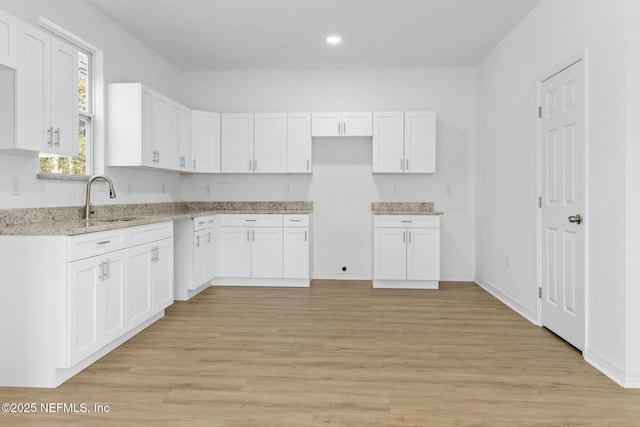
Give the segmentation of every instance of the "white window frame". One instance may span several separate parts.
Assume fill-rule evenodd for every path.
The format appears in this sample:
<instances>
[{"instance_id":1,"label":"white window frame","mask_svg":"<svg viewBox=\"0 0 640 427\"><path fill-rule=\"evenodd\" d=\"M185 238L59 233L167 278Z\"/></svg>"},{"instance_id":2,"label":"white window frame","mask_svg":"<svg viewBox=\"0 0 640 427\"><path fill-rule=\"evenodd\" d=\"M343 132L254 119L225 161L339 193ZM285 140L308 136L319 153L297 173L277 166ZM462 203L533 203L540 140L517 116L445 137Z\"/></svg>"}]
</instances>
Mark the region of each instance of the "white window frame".
<instances>
[{"instance_id":1,"label":"white window frame","mask_svg":"<svg viewBox=\"0 0 640 427\"><path fill-rule=\"evenodd\" d=\"M91 95L88 100L92 108L89 116L91 120L90 133L88 137L86 175L56 174L38 174L38 179L71 180L69 181L87 180L91 174L104 174L105 124L104 56L102 51L79 37L45 18L39 17L39 24L41 28L91 54L91 60L89 65L92 87ZM79 112L79 115L87 115Z\"/></svg>"}]
</instances>

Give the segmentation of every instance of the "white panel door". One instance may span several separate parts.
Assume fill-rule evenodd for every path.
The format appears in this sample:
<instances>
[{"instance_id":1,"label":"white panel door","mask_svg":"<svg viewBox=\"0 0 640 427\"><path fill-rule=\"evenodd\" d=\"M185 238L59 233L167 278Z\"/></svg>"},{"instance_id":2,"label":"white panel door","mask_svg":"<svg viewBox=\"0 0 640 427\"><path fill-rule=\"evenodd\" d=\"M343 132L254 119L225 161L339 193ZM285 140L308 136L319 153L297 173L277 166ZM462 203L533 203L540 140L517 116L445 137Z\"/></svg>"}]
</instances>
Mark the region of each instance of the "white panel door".
<instances>
[{"instance_id":1,"label":"white panel door","mask_svg":"<svg viewBox=\"0 0 640 427\"><path fill-rule=\"evenodd\" d=\"M144 166L157 166L155 150L153 143L153 129L152 125L153 111L153 101L154 95L152 91L144 87L141 87L140 100L140 117L141 158L141 164Z\"/></svg>"},{"instance_id":2,"label":"white panel door","mask_svg":"<svg viewBox=\"0 0 640 427\"><path fill-rule=\"evenodd\" d=\"M308 229L304 227L285 227L283 233L283 278L309 278L309 242Z\"/></svg>"},{"instance_id":3,"label":"white panel door","mask_svg":"<svg viewBox=\"0 0 640 427\"><path fill-rule=\"evenodd\" d=\"M541 250L542 324L580 350L584 348L585 262L585 243L584 226L581 222L585 209L585 142L584 65L582 60L543 82L541 86L542 111L541 126L541 184L543 204L541 214Z\"/></svg>"},{"instance_id":4,"label":"white panel door","mask_svg":"<svg viewBox=\"0 0 640 427\"><path fill-rule=\"evenodd\" d=\"M219 277L251 277L251 229L246 227L220 227L220 268Z\"/></svg>"},{"instance_id":5,"label":"white panel door","mask_svg":"<svg viewBox=\"0 0 640 427\"><path fill-rule=\"evenodd\" d=\"M151 119L152 129L152 145L156 154L156 159L155 166L165 169L169 168L168 138L167 129L169 103L167 98L155 93L152 100L153 106Z\"/></svg>"},{"instance_id":6,"label":"white panel door","mask_svg":"<svg viewBox=\"0 0 640 427\"><path fill-rule=\"evenodd\" d=\"M283 278L283 227L255 227L251 229L252 253L251 257L252 263L252 278Z\"/></svg>"},{"instance_id":7,"label":"white panel door","mask_svg":"<svg viewBox=\"0 0 640 427\"><path fill-rule=\"evenodd\" d=\"M342 113L338 112L314 112L312 115L312 137L333 137L341 135L342 131Z\"/></svg>"},{"instance_id":8,"label":"white panel door","mask_svg":"<svg viewBox=\"0 0 640 427\"><path fill-rule=\"evenodd\" d=\"M151 277L153 301L153 312L156 313L166 308L173 303L174 299L173 288L174 290L173 273L173 267L174 263L173 256L173 239L165 239L154 243L155 252L152 259L153 263L151 273Z\"/></svg>"},{"instance_id":9,"label":"white panel door","mask_svg":"<svg viewBox=\"0 0 640 427\"><path fill-rule=\"evenodd\" d=\"M194 247L194 278L193 285L188 288L190 289L196 289L207 282L207 265L209 250L205 235L207 230L201 230L194 233L194 239L193 243Z\"/></svg>"},{"instance_id":10,"label":"white panel door","mask_svg":"<svg viewBox=\"0 0 640 427\"><path fill-rule=\"evenodd\" d=\"M19 47L18 70L16 75L17 95L17 147L29 150L48 152L53 152L53 130L51 126L51 74L50 69L51 39L45 32L20 22L19 29Z\"/></svg>"},{"instance_id":11,"label":"white panel door","mask_svg":"<svg viewBox=\"0 0 640 427\"><path fill-rule=\"evenodd\" d=\"M220 173L220 154L221 150L220 145L220 114L193 110L192 113L192 160L191 167L193 172L208 173Z\"/></svg>"},{"instance_id":12,"label":"white panel door","mask_svg":"<svg viewBox=\"0 0 640 427\"><path fill-rule=\"evenodd\" d=\"M286 161L286 172L291 173L311 173L312 155L311 120L311 113L289 113L287 116L287 138Z\"/></svg>"},{"instance_id":13,"label":"white panel door","mask_svg":"<svg viewBox=\"0 0 640 427\"><path fill-rule=\"evenodd\" d=\"M436 173L436 116L435 112L405 112L405 173Z\"/></svg>"},{"instance_id":14,"label":"white panel door","mask_svg":"<svg viewBox=\"0 0 640 427\"><path fill-rule=\"evenodd\" d=\"M404 116L403 112L373 112L373 140L372 171L375 173L402 173L405 167L404 154Z\"/></svg>"},{"instance_id":15,"label":"white panel door","mask_svg":"<svg viewBox=\"0 0 640 427\"><path fill-rule=\"evenodd\" d=\"M69 277L68 292L69 315L68 322L68 362L67 367L73 366L78 362L96 351L101 347L102 310L100 306L101 299L100 295L103 278L102 272L104 259L99 257L93 257L86 259L69 263L68 268Z\"/></svg>"},{"instance_id":16,"label":"white panel door","mask_svg":"<svg viewBox=\"0 0 640 427\"><path fill-rule=\"evenodd\" d=\"M150 243L127 249L128 273L128 285L126 313L128 329L133 328L151 317L153 313L152 296L151 268L152 264L152 252L153 244Z\"/></svg>"},{"instance_id":17,"label":"white panel door","mask_svg":"<svg viewBox=\"0 0 640 427\"><path fill-rule=\"evenodd\" d=\"M192 171L192 158L191 154L192 136L192 119L191 110L184 106L180 106L179 113L179 131L178 154L178 168L182 171Z\"/></svg>"},{"instance_id":18,"label":"white panel door","mask_svg":"<svg viewBox=\"0 0 640 427\"><path fill-rule=\"evenodd\" d=\"M372 112L346 112L342 114L343 130L342 132L343 136L372 136L373 133Z\"/></svg>"},{"instance_id":19,"label":"white panel door","mask_svg":"<svg viewBox=\"0 0 640 427\"><path fill-rule=\"evenodd\" d=\"M207 282L215 278L215 252L214 231L213 227L203 230L203 242L206 249L205 251L204 274Z\"/></svg>"},{"instance_id":20,"label":"white panel door","mask_svg":"<svg viewBox=\"0 0 640 427\"><path fill-rule=\"evenodd\" d=\"M386 228L374 228L374 278L380 280L406 280L407 252L406 244L407 238L407 230L403 228Z\"/></svg>"},{"instance_id":21,"label":"white panel door","mask_svg":"<svg viewBox=\"0 0 640 427\"><path fill-rule=\"evenodd\" d=\"M51 123L53 129L53 139L54 153L69 156L77 156L79 152L78 131L79 120L78 111L78 50L71 46L52 37L51 46Z\"/></svg>"},{"instance_id":22,"label":"white panel door","mask_svg":"<svg viewBox=\"0 0 640 427\"><path fill-rule=\"evenodd\" d=\"M238 114L221 114L221 128L222 132L221 143L221 173L252 173L254 166L253 160L254 126L253 114L236 113Z\"/></svg>"},{"instance_id":23,"label":"white panel door","mask_svg":"<svg viewBox=\"0 0 640 427\"><path fill-rule=\"evenodd\" d=\"M285 172L286 162L287 128L287 117L286 113L256 113L254 116L254 173L280 173Z\"/></svg>"},{"instance_id":24,"label":"white panel door","mask_svg":"<svg viewBox=\"0 0 640 427\"><path fill-rule=\"evenodd\" d=\"M125 260L126 252L123 250L109 253L103 268L103 272L105 279L103 282L103 303L104 312L103 345L108 343L122 335L126 329L125 308L125 297L126 293L125 288L126 279Z\"/></svg>"},{"instance_id":25,"label":"white panel door","mask_svg":"<svg viewBox=\"0 0 640 427\"><path fill-rule=\"evenodd\" d=\"M440 272L440 259L439 255L440 251L440 230L436 228L407 228L407 280L439 280Z\"/></svg>"},{"instance_id":26,"label":"white panel door","mask_svg":"<svg viewBox=\"0 0 640 427\"><path fill-rule=\"evenodd\" d=\"M17 66L17 21L10 15L0 10L0 64L15 69Z\"/></svg>"},{"instance_id":27,"label":"white panel door","mask_svg":"<svg viewBox=\"0 0 640 427\"><path fill-rule=\"evenodd\" d=\"M168 167L173 170L182 170L180 155L180 105L168 99L167 108L167 121L166 125L167 139L167 159Z\"/></svg>"}]
</instances>

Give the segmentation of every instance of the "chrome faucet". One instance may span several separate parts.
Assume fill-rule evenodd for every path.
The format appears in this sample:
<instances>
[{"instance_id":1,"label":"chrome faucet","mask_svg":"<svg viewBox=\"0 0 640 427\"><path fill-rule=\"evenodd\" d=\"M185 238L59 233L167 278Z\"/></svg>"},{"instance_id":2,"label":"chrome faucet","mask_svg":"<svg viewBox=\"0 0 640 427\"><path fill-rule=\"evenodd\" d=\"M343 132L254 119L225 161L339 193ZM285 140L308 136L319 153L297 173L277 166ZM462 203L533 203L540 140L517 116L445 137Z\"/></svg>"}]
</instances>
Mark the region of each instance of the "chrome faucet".
<instances>
[{"instance_id":1,"label":"chrome faucet","mask_svg":"<svg viewBox=\"0 0 640 427\"><path fill-rule=\"evenodd\" d=\"M85 216L85 220L90 220L90 214L92 213L91 208L91 201L90 203L91 195L91 186L95 180L102 180L108 183L109 187L109 194L110 198L116 198L116 194L113 183L108 177L101 175L95 175L90 178L87 183L86 188L86 193Z\"/></svg>"}]
</instances>

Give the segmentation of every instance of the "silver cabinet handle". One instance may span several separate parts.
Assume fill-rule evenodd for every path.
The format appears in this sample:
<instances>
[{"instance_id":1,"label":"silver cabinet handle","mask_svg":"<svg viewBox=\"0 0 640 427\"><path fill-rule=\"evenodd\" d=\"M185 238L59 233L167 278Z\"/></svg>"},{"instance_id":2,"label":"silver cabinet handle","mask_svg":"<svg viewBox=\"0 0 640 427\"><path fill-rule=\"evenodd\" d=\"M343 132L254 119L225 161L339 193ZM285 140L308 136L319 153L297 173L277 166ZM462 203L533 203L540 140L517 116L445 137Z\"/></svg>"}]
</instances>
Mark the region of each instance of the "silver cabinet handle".
<instances>
[{"instance_id":1,"label":"silver cabinet handle","mask_svg":"<svg viewBox=\"0 0 640 427\"><path fill-rule=\"evenodd\" d=\"M198 234L196 237L196 247L199 247L200 245L200 237Z\"/></svg>"},{"instance_id":2,"label":"silver cabinet handle","mask_svg":"<svg viewBox=\"0 0 640 427\"><path fill-rule=\"evenodd\" d=\"M49 127L49 128L47 131L48 135L48 139L47 144L48 145L52 147L53 147L53 127Z\"/></svg>"},{"instance_id":3,"label":"silver cabinet handle","mask_svg":"<svg viewBox=\"0 0 640 427\"><path fill-rule=\"evenodd\" d=\"M307 165L306 170L309 171L310 169L310 161L311 160L307 159L307 163L306 163Z\"/></svg>"},{"instance_id":4,"label":"silver cabinet handle","mask_svg":"<svg viewBox=\"0 0 640 427\"><path fill-rule=\"evenodd\" d=\"M344 122L343 125L343 135L346 135L346 122Z\"/></svg>"},{"instance_id":5,"label":"silver cabinet handle","mask_svg":"<svg viewBox=\"0 0 640 427\"><path fill-rule=\"evenodd\" d=\"M193 168L195 171L196 167L196 160L194 157L193 162Z\"/></svg>"},{"instance_id":6,"label":"silver cabinet handle","mask_svg":"<svg viewBox=\"0 0 640 427\"><path fill-rule=\"evenodd\" d=\"M59 148L61 146L60 143L60 128L57 128L55 132L54 132L56 135L56 141L55 145Z\"/></svg>"},{"instance_id":7,"label":"silver cabinet handle","mask_svg":"<svg viewBox=\"0 0 640 427\"><path fill-rule=\"evenodd\" d=\"M105 263L103 262L99 264L100 271L100 275L98 276L99 280L104 281L105 279L105 272L104 267L105 269Z\"/></svg>"},{"instance_id":8,"label":"silver cabinet handle","mask_svg":"<svg viewBox=\"0 0 640 427\"><path fill-rule=\"evenodd\" d=\"M247 230L247 241L250 241L250 230Z\"/></svg>"},{"instance_id":9,"label":"silver cabinet handle","mask_svg":"<svg viewBox=\"0 0 640 427\"><path fill-rule=\"evenodd\" d=\"M207 234L208 237L207 242L210 243L211 241L211 232L210 232L208 233Z\"/></svg>"},{"instance_id":10,"label":"silver cabinet handle","mask_svg":"<svg viewBox=\"0 0 640 427\"><path fill-rule=\"evenodd\" d=\"M255 230L252 230L252 241L256 242L255 241Z\"/></svg>"},{"instance_id":11,"label":"silver cabinet handle","mask_svg":"<svg viewBox=\"0 0 640 427\"><path fill-rule=\"evenodd\" d=\"M341 124L339 121L338 126L338 135L342 134L341 133Z\"/></svg>"},{"instance_id":12,"label":"silver cabinet handle","mask_svg":"<svg viewBox=\"0 0 640 427\"><path fill-rule=\"evenodd\" d=\"M299 219L291 219L288 221L293 222L300 222L303 220Z\"/></svg>"},{"instance_id":13,"label":"silver cabinet handle","mask_svg":"<svg viewBox=\"0 0 640 427\"><path fill-rule=\"evenodd\" d=\"M95 244L99 245L103 245L111 243L111 241L110 240L106 240L104 241L100 241Z\"/></svg>"},{"instance_id":14,"label":"silver cabinet handle","mask_svg":"<svg viewBox=\"0 0 640 427\"><path fill-rule=\"evenodd\" d=\"M304 241L307 242L307 230L305 230L304 234L305 238L304 236Z\"/></svg>"},{"instance_id":15,"label":"silver cabinet handle","mask_svg":"<svg viewBox=\"0 0 640 427\"><path fill-rule=\"evenodd\" d=\"M414 221L412 220L401 220L401 223L411 223Z\"/></svg>"},{"instance_id":16,"label":"silver cabinet handle","mask_svg":"<svg viewBox=\"0 0 640 427\"><path fill-rule=\"evenodd\" d=\"M252 160L249 160L249 171L252 171L252 164L253 164Z\"/></svg>"},{"instance_id":17,"label":"silver cabinet handle","mask_svg":"<svg viewBox=\"0 0 640 427\"><path fill-rule=\"evenodd\" d=\"M409 164L409 160L407 158L406 160L406 166L405 170L408 171L410 170Z\"/></svg>"},{"instance_id":18,"label":"silver cabinet handle","mask_svg":"<svg viewBox=\"0 0 640 427\"><path fill-rule=\"evenodd\" d=\"M104 262L106 269L105 267L106 272L105 270L104 276L108 279L110 278L110 261L108 260L106 260L105 263Z\"/></svg>"},{"instance_id":19,"label":"silver cabinet handle","mask_svg":"<svg viewBox=\"0 0 640 427\"><path fill-rule=\"evenodd\" d=\"M181 156L180 159L180 166L184 168L186 165L186 160L185 156Z\"/></svg>"},{"instance_id":20,"label":"silver cabinet handle","mask_svg":"<svg viewBox=\"0 0 640 427\"><path fill-rule=\"evenodd\" d=\"M403 243L406 243L406 231L403 231Z\"/></svg>"},{"instance_id":21,"label":"silver cabinet handle","mask_svg":"<svg viewBox=\"0 0 640 427\"><path fill-rule=\"evenodd\" d=\"M245 219L245 222L255 222L258 220L254 219Z\"/></svg>"},{"instance_id":22,"label":"silver cabinet handle","mask_svg":"<svg viewBox=\"0 0 640 427\"><path fill-rule=\"evenodd\" d=\"M254 160L254 172L258 171L257 170L257 160Z\"/></svg>"},{"instance_id":23,"label":"silver cabinet handle","mask_svg":"<svg viewBox=\"0 0 640 427\"><path fill-rule=\"evenodd\" d=\"M411 231L409 231L408 234L408 242L411 243Z\"/></svg>"},{"instance_id":24,"label":"silver cabinet handle","mask_svg":"<svg viewBox=\"0 0 640 427\"><path fill-rule=\"evenodd\" d=\"M160 163L160 150L158 150L157 155L157 162Z\"/></svg>"}]
</instances>

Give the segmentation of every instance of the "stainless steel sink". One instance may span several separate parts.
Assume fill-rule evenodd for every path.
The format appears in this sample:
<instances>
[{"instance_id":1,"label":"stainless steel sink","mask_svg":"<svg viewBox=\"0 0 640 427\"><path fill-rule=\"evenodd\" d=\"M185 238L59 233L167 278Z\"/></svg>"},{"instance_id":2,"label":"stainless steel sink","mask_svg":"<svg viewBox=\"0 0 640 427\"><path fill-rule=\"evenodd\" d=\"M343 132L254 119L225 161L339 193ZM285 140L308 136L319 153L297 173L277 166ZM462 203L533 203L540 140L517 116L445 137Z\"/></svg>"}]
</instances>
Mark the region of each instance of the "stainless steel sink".
<instances>
[{"instance_id":1,"label":"stainless steel sink","mask_svg":"<svg viewBox=\"0 0 640 427\"><path fill-rule=\"evenodd\" d=\"M102 224L119 223L123 223L133 221L139 219L139 217L121 217L119 218L94 218L84 221L87 226L96 226Z\"/></svg>"}]
</instances>

